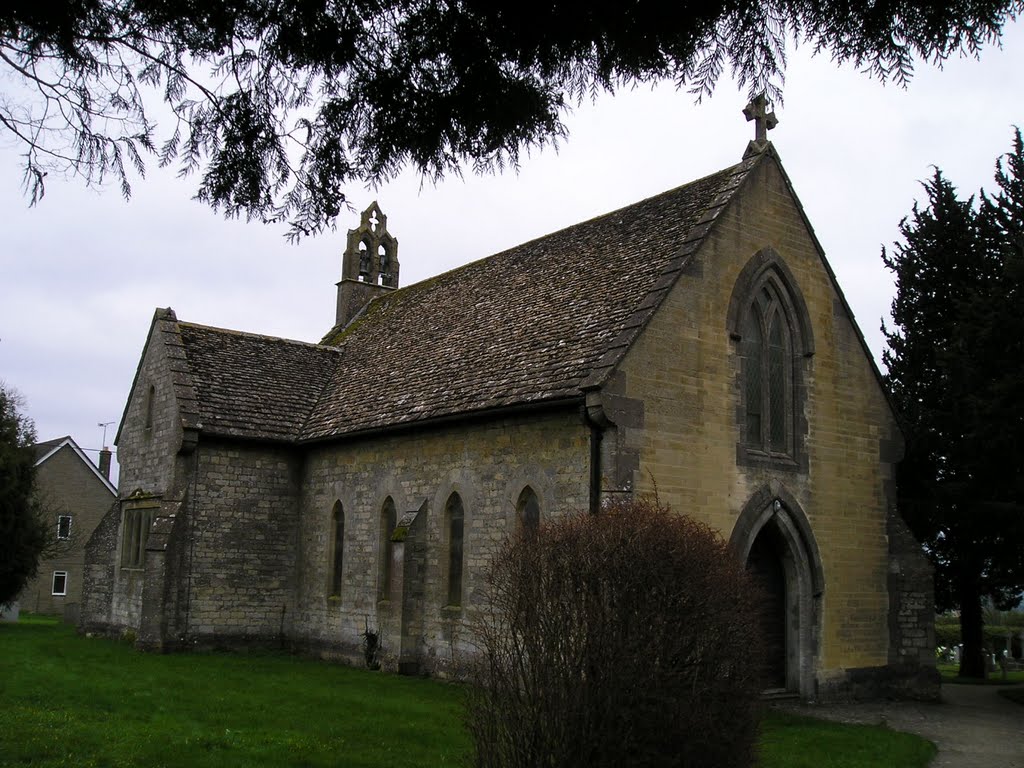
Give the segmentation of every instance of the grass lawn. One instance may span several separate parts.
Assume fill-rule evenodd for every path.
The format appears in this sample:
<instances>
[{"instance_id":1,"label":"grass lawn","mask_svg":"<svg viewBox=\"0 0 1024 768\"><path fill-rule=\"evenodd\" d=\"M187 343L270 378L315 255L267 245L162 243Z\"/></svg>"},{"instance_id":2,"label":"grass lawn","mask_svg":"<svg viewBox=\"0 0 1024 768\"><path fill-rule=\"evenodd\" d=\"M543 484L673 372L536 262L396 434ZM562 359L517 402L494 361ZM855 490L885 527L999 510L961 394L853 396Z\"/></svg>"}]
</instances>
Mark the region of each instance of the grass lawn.
<instances>
[{"instance_id":1,"label":"grass lawn","mask_svg":"<svg viewBox=\"0 0 1024 768\"><path fill-rule=\"evenodd\" d=\"M77 637L69 627L25 615L19 624L0 624L0 766L204 767L257 766L435 767L467 764L471 746L461 723L461 689L456 685L377 673L279 655L146 655L122 643ZM779 713L768 713L763 725L762 768L799 768L803 766L911 768L925 767L935 748L922 739L876 727L838 725Z\"/></svg>"},{"instance_id":2,"label":"grass lawn","mask_svg":"<svg viewBox=\"0 0 1024 768\"><path fill-rule=\"evenodd\" d=\"M1024 671L1018 671L1008 672L1004 681L1001 671L990 673L985 681L973 678L963 678L958 675L959 667L954 664L937 664L943 683L966 684L980 684L1004 686L1024 683Z\"/></svg>"},{"instance_id":3,"label":"grass lawn","mask_svg":"<svg viewBox=\"0 0 1024 768\"><path fill-rule=\"evenodd\" d=\"M875 768L883 766L926 766L937 751L932 743L914 735L895 732L882 726L856 726L816 720L778 712L769 712L764 722L762 741L762 768L819 768L823 766L851 768Z\"/></svg>"}]
</instances>

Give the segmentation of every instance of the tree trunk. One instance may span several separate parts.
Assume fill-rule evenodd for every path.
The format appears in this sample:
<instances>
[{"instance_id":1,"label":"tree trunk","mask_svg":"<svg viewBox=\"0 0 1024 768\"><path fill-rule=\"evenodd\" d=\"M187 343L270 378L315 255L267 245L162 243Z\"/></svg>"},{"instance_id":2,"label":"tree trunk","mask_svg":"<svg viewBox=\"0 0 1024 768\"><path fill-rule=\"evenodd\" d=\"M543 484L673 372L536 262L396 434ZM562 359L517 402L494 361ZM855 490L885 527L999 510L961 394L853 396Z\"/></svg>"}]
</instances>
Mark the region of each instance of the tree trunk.
<instances>
[{"instance_id":1,"label":"tree trunk","mask_svg":"<svg viewBox=\"0 0 1024 768\"><path fill-rule=\"evenodd\" d=\"M962 575L960 582L960 618L962 649L960 660L959 676L963 677L984 679L986 675L986 665L983 653L983 619L981 597L974 575Z\"/></svg>"}]
</instances>

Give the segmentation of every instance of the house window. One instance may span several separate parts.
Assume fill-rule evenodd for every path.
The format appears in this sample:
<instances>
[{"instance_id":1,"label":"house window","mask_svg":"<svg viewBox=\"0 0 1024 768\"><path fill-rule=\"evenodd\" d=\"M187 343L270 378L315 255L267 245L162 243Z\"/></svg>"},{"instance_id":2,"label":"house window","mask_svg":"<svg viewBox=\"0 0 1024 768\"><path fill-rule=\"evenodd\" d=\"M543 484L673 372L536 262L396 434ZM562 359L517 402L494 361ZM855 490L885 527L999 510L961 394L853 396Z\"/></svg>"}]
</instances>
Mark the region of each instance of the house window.
<instances>
[{"instance_id":1,"label":"house window","mask_svg":"<svg viewBox=\"0 0 1024 768\"><path fill-rule=\"evenodd\" d=\"M68 515L58 515L57 530L57 540L68 540L71 536L71 530L72 516Z\"/></svg>"},{"instance_id":2,"label":"house window","mask_svg":"<svg viewBox=\"0 0 1024 768\"><path fill-rule=\"evenodd\" d=\"M141 508L126 508L123 513L121 563L122 567L129 568L142 568L144 564L145 549L150 528L156 507L143 507Z\"/></svg>"},{"instance_id":3,"label":"house window","mask_svg":"<svg viewBox=\"0 0 1024 768\"><path fill-rule=\"evenodd\" d=\"M445 518L448 550L447 577L447 602L449 606L458 606L462 605L464 550L464 509L462 499L457 493L453 493L448 500L445 511Z\"/></svg>"},{"instance_id":4,"label":"house window","mask_svg":"<svg viewBox=\"0 0 1024 768\"><path fill-rule=\"evenodd\" d=\"M334 506L332 512L331 521L330 568L330 576L328 588L328 595L334 597L340 597L342 589L345 524L344 513L342 504L339 500Z\"/></svg>"},{"instance_id":5,"label":"house window","mask_svg":"<svg viewBox=\"0 0 1024 768\"><path fill-rule=\"evenodd\" d=\"M777 287L770 281L763 285L747 309L742 330L742 348L745 388L745 443L750 448L768 455L792 456L793 450L793 360L790 325Z\"/></svg>"},{"instance_id":6,"label":"house window","mask_svg":"<svg viewBox=\"0 0 1024 768\"><path fill-rule=\"evenodd\" d=\"M54 571L52 578L52 595L57 596L65 596L67 592L67 571Z\"/></svg>"},{"instance_id":7,"label":"house window","mask_svg":"<svg viewBox=\"0 0 1024 768\"><path fill-rule=\"evenodd\" d=\"M523 532L529 535L533 534L538 530L540 519L540 512L539 501L536 494L530 486L526 486L520 494L517 504L517 511L519 523Z\"/></svg>"},{"instance_id":8,"label":"house window","mask_svg":"<svg viewBox=\"0 0 1024 768\"><path fill-rule=\"evenodd\" d=\"M392 581L393 536L396 525L396 508L392 498L388 497L385 501L380 514L379 529L379 541L378 600L389 600L391 595Z\"/></svg>"}]
</instances>

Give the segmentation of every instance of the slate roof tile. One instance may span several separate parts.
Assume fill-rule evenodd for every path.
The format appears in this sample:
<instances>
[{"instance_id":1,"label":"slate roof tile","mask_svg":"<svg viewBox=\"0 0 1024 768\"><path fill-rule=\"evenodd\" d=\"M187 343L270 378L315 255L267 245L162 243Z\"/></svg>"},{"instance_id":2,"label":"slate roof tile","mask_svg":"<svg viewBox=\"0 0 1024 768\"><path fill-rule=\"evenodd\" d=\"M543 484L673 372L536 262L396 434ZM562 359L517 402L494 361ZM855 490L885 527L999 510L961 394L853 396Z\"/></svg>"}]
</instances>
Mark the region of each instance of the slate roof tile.
<instances>
[{"instance_id":1,"label":"slate roof tile","mask_svg":"<svg viewBox=\"0 0 1024 768\"><path fill-rule=\"evenodd\" d=\"M323 387L340 358L338 350L324 346L214 328L181 322L179 328L198 401L198 419L200 430L210 434L257 439L296 440Z\"/></svg>"},{"instance_id":2,"label":"slate roof tile","mask_svg":"<svg viewBox=\"0 0 1024 768\"><path fill-rule=\"evenodd\" d=\"M756 157L703 179L374 299L348 326L332 328L319 345L179 323L180 335L198 401L198 427L205 433L269 440L317 440L509 406L582 398L584 389L600 386L639 334L750 168L758 161Z\"/></svg>"},{"instance_id":3,"label":"slate roof tile","mask_svg":"<svg viewBox=\"0 0 1024 768\"><path fill-rule=\"evenodd\" d=\"M600 365L610 364L606 353L629 326L642 327L673 282L659 279L674 257L692 241L705 235L714 219L706 216L711 205L719 212L738 180L754 163L749 161L700 180L375 299L347 329L336 328L323 339L344 349L344 365L338 368L302 433L308 440L382 428L415 421L517 404L582 396L581 384Z\"/></svg>"}]
</instances>

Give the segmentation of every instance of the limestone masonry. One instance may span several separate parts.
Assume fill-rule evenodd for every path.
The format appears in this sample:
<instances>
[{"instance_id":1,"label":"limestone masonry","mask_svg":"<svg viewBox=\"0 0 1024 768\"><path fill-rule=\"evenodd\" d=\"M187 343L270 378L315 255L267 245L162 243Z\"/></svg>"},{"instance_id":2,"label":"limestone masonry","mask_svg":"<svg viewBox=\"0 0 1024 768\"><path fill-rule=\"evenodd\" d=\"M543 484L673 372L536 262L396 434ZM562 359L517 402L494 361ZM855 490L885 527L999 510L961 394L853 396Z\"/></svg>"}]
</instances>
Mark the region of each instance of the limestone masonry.
<instances>
[{"instance_id":1,"label":"limestone masonry","mask_svg":"<svg viewBox=\"0 0 1024 768\"><path fill-rule=\"evenodd\" d=\"M883 695L936 696L930 568L894 509L894 468L902 454L902 437L869 351L772 145L759 139L737 166L411 286L399 287L398 242L376 202L349 233L338 290L337 324L315 345L181 322L170 308L156 311L118 434L121 469L119 501L98 526L88 545L81 629L134 636L139 647L162 651L218 647L274 646L362 664L374 653L385 669L445 676L473 651L472 625L491 555L511 532L571 510L600 511L603 500L657 492L660 501L716 527L766 588L763 648L773 687L810 699Z\"/></svg>"}]
</instances>

